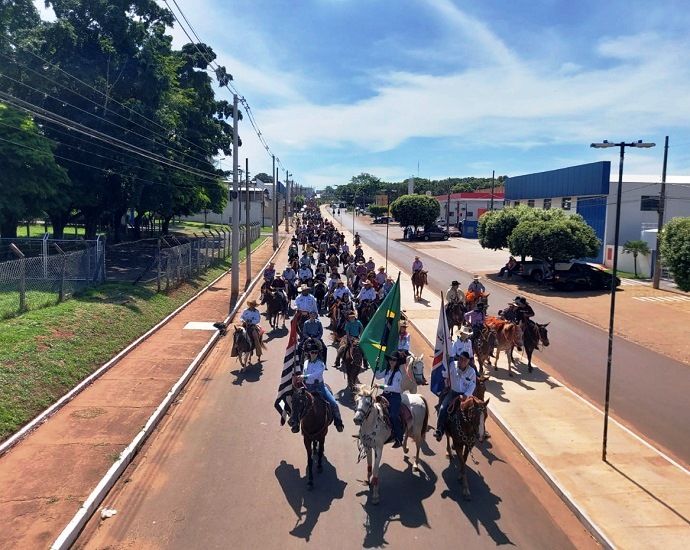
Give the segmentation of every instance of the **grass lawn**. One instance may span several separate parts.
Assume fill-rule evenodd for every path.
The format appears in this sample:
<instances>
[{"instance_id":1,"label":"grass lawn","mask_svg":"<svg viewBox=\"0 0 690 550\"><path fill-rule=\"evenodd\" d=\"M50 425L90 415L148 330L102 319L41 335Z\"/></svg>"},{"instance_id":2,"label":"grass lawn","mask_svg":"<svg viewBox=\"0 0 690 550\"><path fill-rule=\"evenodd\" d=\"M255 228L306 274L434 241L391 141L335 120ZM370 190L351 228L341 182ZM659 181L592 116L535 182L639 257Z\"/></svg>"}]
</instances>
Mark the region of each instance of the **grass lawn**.
<instances>
[{"instance_id":1,"label":"grass lawn","mask_svg":"<svg viewBox=\"0 0 690 550\"><path fill-rule=\"evenodd\" d=\"M26 313L18 317L0 322L0 441L4 440L45 409L138 337L143 334L205 286L230 268L229 260L220 263L202 275L165 294L158 294L149 287L129 284L109 284L90 289L63 303ZM256 248L267 239L263 237L253 243L252 248Z\"/></svg>"}]
</instances>

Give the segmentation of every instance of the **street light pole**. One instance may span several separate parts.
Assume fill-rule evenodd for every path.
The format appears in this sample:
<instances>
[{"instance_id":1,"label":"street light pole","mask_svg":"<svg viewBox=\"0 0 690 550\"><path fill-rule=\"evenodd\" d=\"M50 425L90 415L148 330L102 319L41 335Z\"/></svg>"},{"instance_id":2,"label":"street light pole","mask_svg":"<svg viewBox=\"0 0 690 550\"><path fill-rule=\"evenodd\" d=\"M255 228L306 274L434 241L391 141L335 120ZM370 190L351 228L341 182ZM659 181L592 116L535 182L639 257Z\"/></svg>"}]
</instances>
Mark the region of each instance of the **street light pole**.
<instances>
[{"instance_id":1,"label":"street light pole","mask_svg":"<svg viewBox=\"0 0 690 550\"><path fill-rule=\"evenodd\" d=\"M648 148L654 147L655 143L644 143L640 140L636 142L627 143L623 142L617 143L611 143L605 140L601 143L592 143L589 147L598 148L603 148L620 147L619 169L614 236L614 245L611 288L610 317L609 321L607 365L605 395L604 425L602 449L602 460L606 462L609 409L610 401L610 388L613 344L616 289L620 220L622 193L623 167L624 163L625 147Z\"/></svg>"},{"instance_id":2,"label":"street light pole","mask_svg":"<svg viewBox=\"0 0 690 550\"><path fill-rule=\"evenodd\" d=\"M658 289L660 285L661 267L661 254L660 250L661 244L661 236L664 220L666 196L665 191L667 165L669 141L669 137L666 135L665 142L664 156L662 170L662 177L658 211L658 217L656 243L656 251L654 264L653 281L653 288Z\"/></svg>"},{"instance_id":3,"label":"street light pole","mask_svg":"<svg viewBox=\"0 0 690 550\"><path fill-rule=\"evenodd\" d=\"M446 213L446 231L450 230L449 229L450 206L451 191L450 178L448 178L447 196Z\"/></svg>"}]
</instances>

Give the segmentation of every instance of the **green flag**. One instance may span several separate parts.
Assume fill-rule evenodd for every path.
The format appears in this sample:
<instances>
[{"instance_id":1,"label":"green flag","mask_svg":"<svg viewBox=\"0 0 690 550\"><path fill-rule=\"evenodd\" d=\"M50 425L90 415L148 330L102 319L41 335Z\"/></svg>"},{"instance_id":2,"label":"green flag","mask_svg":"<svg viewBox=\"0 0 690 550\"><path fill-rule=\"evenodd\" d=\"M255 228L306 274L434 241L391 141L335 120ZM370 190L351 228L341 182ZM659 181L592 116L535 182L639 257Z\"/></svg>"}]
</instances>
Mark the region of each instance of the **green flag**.
<instances>
[{"instance_id":1,"label":"green flag","mask_svg":"<svg viewBox=\"0 0 690 550\"><path fill-rule=\"evenodd\" d=\"M360 339L360 347L372 370L376 371L377 359L379 367L385 366L384 355L389 354L397 350L398 340L398 323L400 319L400 273L398 279L386 296L384 300L371 319L364 330Z\"/></svg>"}]
</instances>

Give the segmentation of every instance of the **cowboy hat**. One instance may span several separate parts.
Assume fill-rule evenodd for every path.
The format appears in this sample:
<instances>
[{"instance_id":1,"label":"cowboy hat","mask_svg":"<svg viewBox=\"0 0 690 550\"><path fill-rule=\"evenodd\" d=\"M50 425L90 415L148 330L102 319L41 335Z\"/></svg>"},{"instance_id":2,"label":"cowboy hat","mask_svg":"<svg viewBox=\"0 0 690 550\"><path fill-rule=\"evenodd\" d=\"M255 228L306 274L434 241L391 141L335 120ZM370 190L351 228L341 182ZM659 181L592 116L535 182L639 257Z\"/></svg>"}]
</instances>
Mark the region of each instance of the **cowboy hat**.
<instances>
[{"instance_id":1,"label":"cowboy hat","mask_svg":"<svg viewBox=\"0 0 690 550\"><path fill-rule=\"evenodd\" d=\"M459 334L472 335L472 331L470 327L464 326L463 325L457 333Z\"/></svg>"},{"instance_id":2,"label":"cowboy hat","mask_svg":"<svg viewBox=\"0 0 690 550\"><path fill-rule=\"evenodd\" d=\"M382 266L377 269L380 271L385 271L385 268L386 267Z\"/></svg>"},{"instance_id":3,"label":"cowboy hat","mask_svg":"<svg viewBox=\"0 0 690 550\"><path fill-rule=\"evenodd\" d=\"M297 290L299 291L297 292L309 291L310 289L309 287L305 285L301 285Z\"/></svg>"},{"instance_id":4,"label":"cowboy hat","mask_svg":"<svg viewBox=\"0 0 690 550\"><path fill-rule=\"evenodd\" d=\"M468 360L471 359L469 352L465 351L462 351L461 353L456 356L459 357L467 358Z\"/></svg>"},{"instance_id":5,"label":"cowboy hat","mask_svg":"<svg viewBox=\"0 0 690 550\"><path fill-rule=\"evenodd\" d=\"M451 286L458 286L460 284L459 281L455 280L453 280L451 284Z\"/></svg>"},{"instance_id":6,"label":"cowboy hat","mask_svg":"<svg viewBox=\"0 0 690 550\"><path fill-rule=\"evenodd\" d=\"M408 325L407 321L403 320L400 320L399 323L399 327L408 327Z\"/></svg>"},{"instance_id":7,"label":"cowboy hat","mask_svg":"<svg viewBox=\"0 0 690 550\"><path fill-rule=\"evenodd\" d=\"M258 303L256 300L252 299L251 299L247 301L247 305L256 307Z\"/></svg>"},{"instance_id":8,"label":"cowboy hat","mask_svg":"<svg viewBox=\"0 0 690 550\"><path fill-rule=\"evenodd\" d=\"M512 301L514 302L509 302L508 305L511 306L519 307L521 305L516 301Z\"/></svg>"},{"instance_id":9,"label":"cowboy hat","mask_svg":"<svg viewBox=\"0 0 690 550\"><path fill-rule=\"evenodd\" d=\"M479 275L474 275L473 278L473 280L480 280L480 279Z\"/></svg>"},{"instance_id":10,"label":"cowboy hat","mask_svg":"<svg viewBox=\"0 0 690 550\"><path fill-rule=\"evenodd\" d=\"M366 285L370 285L370 286L372 285L371 281L369 281L368 279L366 280L361 284Z\"/></svg>"},{"instance_id":11,"label":"cowboy hat","mask_svg":"<svg viewBox=\"0 0 690 550\"><path fill-rule=\"evenodd\" d=\"M350 312L347 317L349 318L352 317L356 317L356 313L354 312Z\"/></svg>"}]
</instances>

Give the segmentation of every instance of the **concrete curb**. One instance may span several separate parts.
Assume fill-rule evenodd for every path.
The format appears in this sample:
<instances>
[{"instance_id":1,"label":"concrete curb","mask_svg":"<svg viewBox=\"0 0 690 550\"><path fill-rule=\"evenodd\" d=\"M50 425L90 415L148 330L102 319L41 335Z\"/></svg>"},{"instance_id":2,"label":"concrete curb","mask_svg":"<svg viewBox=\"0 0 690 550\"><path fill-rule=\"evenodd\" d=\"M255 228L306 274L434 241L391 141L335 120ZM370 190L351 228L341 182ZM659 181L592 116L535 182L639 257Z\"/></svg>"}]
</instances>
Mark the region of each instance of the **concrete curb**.
<instances>
[{"instance_id":1,"label":"concrete curb","mask_svg":"<svg viewBox=\"0 0 690 550\"><path fill-rule=\"evenodd\" d=\"M208 341L148 420L144 427L121 453L119 458L108 471L88 497L73 518L51 546L51 550L67 550L73 545L81 532L117 481L162 419L181 391L189 381L193 374L220 337L220 333L216 331ZM215 280L165 319L131 345L126 348L117 357L117 361L165 324L173 317L221 278L227 273ZM278 247L238 300L225 322L233 318L249 294L254 288L263 275L263 269L272 261L282 248L284 240ZM117 362L113 360L107 364L109 369ZM98 372L102 374L107 371L103 366Z\"/></svg>"}]
</instances>

